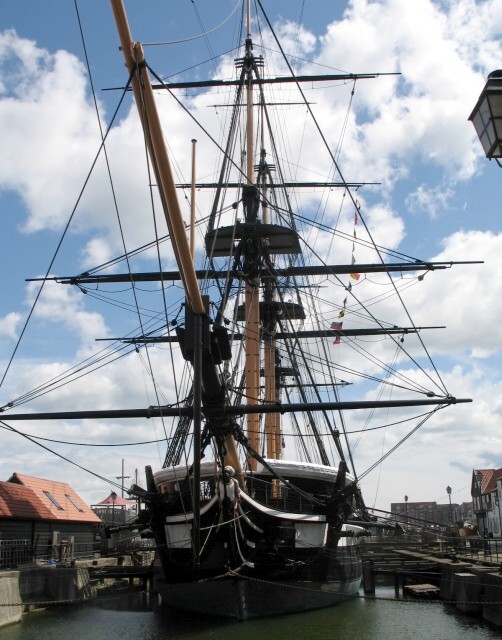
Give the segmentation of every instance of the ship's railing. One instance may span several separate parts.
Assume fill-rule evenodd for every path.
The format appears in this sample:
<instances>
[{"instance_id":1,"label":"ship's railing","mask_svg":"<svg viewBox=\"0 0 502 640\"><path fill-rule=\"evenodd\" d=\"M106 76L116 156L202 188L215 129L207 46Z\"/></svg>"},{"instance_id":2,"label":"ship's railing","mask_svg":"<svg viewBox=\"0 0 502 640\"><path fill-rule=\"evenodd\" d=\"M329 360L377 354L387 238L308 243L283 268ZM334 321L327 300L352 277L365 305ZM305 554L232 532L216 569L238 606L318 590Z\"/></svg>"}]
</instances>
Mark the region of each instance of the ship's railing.
<instances>
[{"instance_id":1,"label":"ship's railing","mask_svg":"<svg viewBox=\"0 0 502 640\"><path fill-rule=\"evenodd\" d=\"M307 496L287 487L283 484L254 476L255 477L247 477L248 491L251 497L262 504L281 511L295 513L316 514L319 508L313 500L309 500ZM300 487L307 493L316 489L313 487ZM299 482L294 483L299 485Z\"/></svg>"},{"instance_id":2,"label":"ship's railing","mask_svg":"<svg viewBox=\"0 0 502 640\"><path fill-rule=\"evenodd\" d=\"M253 499L264 505L280 511L293 513L314 514L319 513L319 503L316 499L324 502L328 494L319 492L326 488L318 481L299 478L291 478L291 484L300 488L301 493L275 479L259 477L255 475L247 474L246 479L246 491ZM200 486L200 495L201 507L214 497L216 489L214 480L203 480ZM189 513L192 509L191 487L185 487L178 494L179 500L178 507ZM309 499L309 494L313 495L313 499Z\"/></svg>"}]
</instances>

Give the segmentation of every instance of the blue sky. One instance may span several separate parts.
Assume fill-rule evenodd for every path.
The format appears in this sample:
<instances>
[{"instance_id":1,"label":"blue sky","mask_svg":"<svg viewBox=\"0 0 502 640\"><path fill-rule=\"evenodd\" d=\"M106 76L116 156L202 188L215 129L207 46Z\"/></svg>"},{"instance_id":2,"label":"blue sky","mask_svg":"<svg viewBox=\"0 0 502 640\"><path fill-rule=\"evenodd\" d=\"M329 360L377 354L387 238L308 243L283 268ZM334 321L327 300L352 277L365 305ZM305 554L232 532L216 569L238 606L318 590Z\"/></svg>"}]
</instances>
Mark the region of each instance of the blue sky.
<instances>
[{"instance_id":1,"label":"blue sky","mask_svg":"<svg viewBox=\"0 0 502 640\"><path fill-rule=\"evenodd\" d=\"M474 467L502 466L500 420L502 330L498 321L502 308L500 192L502 187L502 169L485 159L468 118L489 72L502 65L502 1L356 0L349 2L287 1L264 3L300 69L354 72L398 72L402 75L357 82L342 152L345 179L381 183L380 189L367 189L360 195L381 242L420 259L485 260L485 265L458 269L437 277L411 303L422 324L447 325L448 331L432 339L432 352L455 395L474 398L473 406L456 408L433 429L421 433L402 460L391 458L365 488L369 503L385 508L406 493L411 499L446 501L445 485L452 485L454 501L469 500L470 470ZM0 127L3 151L0 161L1 264L0 281L0 356L3 372L26 318L31 294L24 279L44 274L96 149L97 129L73 0L3 0L0 4ZM234 40L236 0L213 2L142 2L126 1L133 37L142 42L163 42L190 38L225 24L207 36L185 44L145 48L148 61L164 78L194 66L189 75L202 80L212 73ZM10 371L0 392L0 405L90 349L90 336L122 335L115 315L64 290L47 301L44 313L29 330L27 346L19 348L19 368ZM108 124L119 92L102 90L124 85L125 74L111 11L105 0L80 0L78 4L92 75L104 122ZM83 202L91 217L78 218L51 272L71 276L117 251L98 191ZM105 484L62 463L18 437L3 434L7 454L0 462L0 478L6 479L15 471L71 481L89 502L100 500L108 490ZM126 472L162 461L162 446L139 449L104 450L100 458L87 449L60 446L57 450L111 479L120 474L120 458L126 459ZM333 103L320 91L312 100L323 126L334 139L348 102ZM108 399L120 403L120 395L139 386L123 372L105 382L110 388ZM121 111L110 146L134 128L129 103ZM187 149L194 130L177 118L173 146ZM96 442L117 440L120 425L107 434L101 424L85 432ZM363 470L377 457L381 441L360 453ZM55 426L25 425L25 431L58 438ZM66 425L63 439L82 440L84 434ZM146 440L148 431L137 428L125 439ZM305 162L315 163L316 148L305 146ZM122 157L123 169L132 171L133 158ZM194 65L214 57L214 63Z\"/></svg>"}]
</instances>

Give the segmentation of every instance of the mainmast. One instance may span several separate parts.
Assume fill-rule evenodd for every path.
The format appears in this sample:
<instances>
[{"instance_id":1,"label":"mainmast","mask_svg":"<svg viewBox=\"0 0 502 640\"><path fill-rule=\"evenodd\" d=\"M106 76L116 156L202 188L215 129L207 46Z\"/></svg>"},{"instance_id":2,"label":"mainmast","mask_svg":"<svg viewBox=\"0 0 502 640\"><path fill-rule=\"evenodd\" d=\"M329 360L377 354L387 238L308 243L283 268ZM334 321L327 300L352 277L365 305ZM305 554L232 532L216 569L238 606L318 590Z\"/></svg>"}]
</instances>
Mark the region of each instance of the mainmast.
<instances>
[{"instance_id":1,"label":"mainmast","mask_svg":"<svg viewBox=\"0 0 502 640\"><path fill-rule=\"evenodd\" d=\"M246 181L242 195L246 230L242 236L243 263L246 280L243 318L245 322L244 332L246 361L245 368L245 390L248 406L255 407L261 402L261 358L261 341L263 340L264 405L268 406L277 403L277 349L274 334L277 326L275 294L275 283L267 279L264 284L263 301L260 297L262 267L269 272L273 269L272 253L288 253L288 247L294 246L294 252L298 252L297 243L287 245L285 250L274 244L269 234L274 234L280 245L282 238L287 237L291 231L271 224L268 204L269 168L266 161L264 126L265 113L261 119L260 134L260 161L255 167L253 88L259 78L258 66L261 61L254 57L251 33L250 0L247 1L247 34L243 61L246 92ZM267 457L276 459L281 457L280 415L267 412L264 417L266 452ZM260 451L260 414L253 411L247 415L247 436L251 447L256 451ZM256 459L249 455L248 464L251 471L256 469ZM264 111L263 94L261 90L260 108ZM261 220L257 217L261 201Z\"/></svg>"},{"instance_id":2,"label":"mainmast","mask_svg":"<svg viewBox=\"0 0 502 640\"><path fill-rule=\"evenodd\" d=\"M280 319L301 320L305 318L301 305L276 300L276 286L274 278L268 278L267 274L275 273L274 256L279 254L288 255L301 253L298 235L293 228L270 222L269 188L273 186L270 176L271 167L266 162L264 124L267 120L259 67L263 64L261 56L254 57L251 33L250 1L246 4L247 12L247 35L245 43L245 55L236 61L241 70L239 87L236 98L237 105L241 95L245 94L245 172L241 198L242 202L244 221L237 220L235 225L214 227L212 223L205 239L207 253L210 259L235 256L240 264L240 278L244 279L244 304L237 309L237 320L244 323L243 338L245 342L244 393L248 408L246 422L246 434L251 451L261 452L260 431L260 413L265 414L264 423L266 434L266 456L274 459L281 458L282 440L279 415L266 416L267 412L259 409L275 405L278 401L278 382L282 375L275 335ZM255 167L253 86L258 86L260 93L259 105L263 112L262 124L260 134L260 161ZM257 469L256 459L249 453L248 466L252 471ZM260 378L262 374L261 359L263 355L264 395L261 391ZM263 296L260 300L263 279ZM231 136L236 133L232 127ZM263 340L263 354L260 347ZM230 138L226 148L230 148Z\"/></svg>"},{"instance_id":3,"label":"mainmast","mask_svg":"<svg viewBox=\"0 0 502 640\"><path fill-rule=\"evenodd\" d=\"M277 382L276 375L277 353L277 345L275 337L275 323L270 314L266 312L263 327L264 361L264 400L266 404L274 404L277 400ZM280 432L280 414L273 413L265 415L265 433L267 458L278 459L282 457L282 440ZM269 224L268 191L269 168L266 161L266 153L264 135L264 126L265 118L263 113L261 120L261 140L260 161L258 169L258 176L263 196L263 205L262 214L264 223ZM269 311L275 299L275 283L269 279L264 282L264 294L265 304L269 303ZM267 269L273 270L272 258L268 257ZM264 104L260 108L264 111Z\"/></svg>"},{"instance_id":4,"label":"mainmast","mask_svg":"<svg viewBox=\"0 0 502 640\"><path fill-rule=\"evenodd\" d=\"M259 277L257 247L253 247L252 255L245 255L245 269L247 273L245 289L245 385L247 400L247 404L253 406L259 404L260 384L260 316L259 301L260 281ZM253 108L253 88L252 81L255 62L252 50L250 0L247 0L247 35L245 45L244 65L246 86L246 184L243 189L243 204L246 223L253 225L257 223L257 216L259 203L258 194L254 181L254 157L253 134L254 127ZM251 447L256 451L260 449L259 426L259 414L247 414L247 436ZM251 470L256 470L256 460L248 455L248 464Z\"/></svg>"}]
</instances>

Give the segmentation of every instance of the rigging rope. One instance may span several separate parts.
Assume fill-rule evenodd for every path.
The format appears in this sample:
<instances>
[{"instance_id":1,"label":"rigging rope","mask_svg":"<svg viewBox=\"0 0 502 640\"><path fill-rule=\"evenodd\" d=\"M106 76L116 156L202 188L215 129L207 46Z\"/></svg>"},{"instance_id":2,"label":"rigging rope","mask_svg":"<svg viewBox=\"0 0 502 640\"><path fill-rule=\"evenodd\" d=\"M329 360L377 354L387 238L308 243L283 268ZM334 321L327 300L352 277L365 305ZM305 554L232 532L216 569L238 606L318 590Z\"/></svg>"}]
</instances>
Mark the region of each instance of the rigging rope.
<instances>
[{"instance_id":1,"label":"rigging rope","mask_svg":"<svg viewBox=\"0 0 502 640\"><path fill-rule=\"evenodd\" d=\"M62 234L47 268L45 275L35 297L27 317L23 325L19 336L0 381L1 388L9 371L34 312L52 268L62 246L63 241L67 234L71 223L86 189L91 176L103 149L105 141L110 132L123 100L128 90L131 78L130 78L123 92L118 105L114 113L109 126L104 136L86 177Z\"/></svg>"},{"instance_id":2,"label":"rigging rope","mask_svg":"<svg viewBox=\"0 0 502 640\"><path fill-rule=\"evenodd\" d=\"M209 30L203 33L185 38L176 40L160 42L156 42L142 43L144 47L162 46L176 44L193 41L198 39L203 38L218 30L228 22L234 14L243 1L244 0L238 0L236 4L230 13L221 23ZM195 8L194 0L191 1Z\"/></svg>"},{"instance_id":3,"label":"rigging rope","mask_svg":"<svg viewBox=\"0 0 502 640\"><path fill-rule=\"evenodd\" d=\"M116 488L123 489L122 485L91 470L83 466L63 455L44 445L28 435L19 431L13 427L0 420L0 426L16 434L20 435L34 444L76 467L113 486Z\"/></svg>"},{"instance_id":4,"label":"rigging rope","mask_svg":"<svg viewBox=\"0 0 502 640\"><path fill-rule=\"evenodd\" d=\"M433 409L424 419L407 434L395 445L390 449L378 460L361 474L358 478L362 479L372 471L378 466L399 447L412 435L428 420L442 407L438 406Z\"/></svg>"},{"instance_id":5,"label":"rigging rope","mask_svg":"<svg viewBox=\"0 0 502 640\"><path fill-rule=\"evenodd\" d=\"M342 181L346 183L338 163L331 150L327 141L298 81L297 87L309 111L320 136L333 162ZM293 78L296 77L292 68L284 52L276 34L263 7L261 0L256 0L262 12L274 38L280 50L284 60ZM377 246L373 241L372 235L361 213L353 194L351 190L347 187L347 192L354 206L358 213L368 235L372 241L379 258L383 265L384 261L378 251ZM437 379L441 382L443 391L448 394L446 387L439 372L436 367L420 335L418 337L433 369L437 376ZM413 321L399 293L395 291L409 320L414 327ZM439 388L439 384L435 383Z\"/></svg>"}]
</instances>

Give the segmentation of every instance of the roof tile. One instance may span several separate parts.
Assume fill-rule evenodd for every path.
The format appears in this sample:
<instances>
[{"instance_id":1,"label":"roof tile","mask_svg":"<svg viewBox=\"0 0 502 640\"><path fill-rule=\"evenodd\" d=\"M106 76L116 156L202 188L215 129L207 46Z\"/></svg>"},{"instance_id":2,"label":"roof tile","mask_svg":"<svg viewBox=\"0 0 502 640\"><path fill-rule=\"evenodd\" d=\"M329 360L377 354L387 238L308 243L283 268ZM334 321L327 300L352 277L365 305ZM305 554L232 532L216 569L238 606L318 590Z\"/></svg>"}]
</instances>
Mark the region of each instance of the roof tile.
<instances>
[{"instance_id":1,"label":"roof tile","mask_svg":"<svg viewBox=\"0 0 502 640\"><path fill-rule=\"evenodd\" d=\"M5 484L19 485L24 488L31 491L36 499L29 501L34 505L37 501L44 509L44 514L41 518L59 521L73 521L94 523L99 524L101 520L67 483L33 477L22 474L14 473L8 483L0 483ZM24 517L14 513L12 517ZM22 507L17 503L16 509Z\"/></svg>"},{"instance_id":2,"label":"roof tile","mask_svg":"<svg viewBox=\"0 0 502 640\"><path fill-rule=\"evenodd\" d=\"M52 520L52 513L39 499L32 490L26 487L8 482L0 482L0 518L33 519Z\"/></svg>"}]
</instances>

